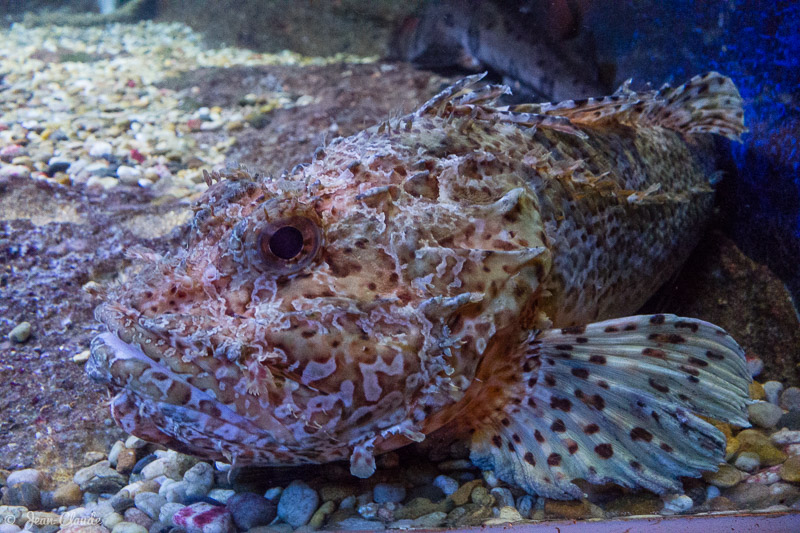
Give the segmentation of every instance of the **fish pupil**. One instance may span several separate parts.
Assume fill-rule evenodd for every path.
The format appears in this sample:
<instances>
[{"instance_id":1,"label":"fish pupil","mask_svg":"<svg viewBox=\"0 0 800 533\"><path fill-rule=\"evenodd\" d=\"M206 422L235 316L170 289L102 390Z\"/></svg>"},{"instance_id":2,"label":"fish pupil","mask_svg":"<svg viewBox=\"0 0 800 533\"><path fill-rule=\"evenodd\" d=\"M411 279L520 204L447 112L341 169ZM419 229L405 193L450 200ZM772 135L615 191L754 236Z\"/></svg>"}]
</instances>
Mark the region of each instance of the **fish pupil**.
<instances>
[{"instance_id":1,"label":"fish pupil","mask_svg":"<svg viewBox=\"0 0 800 533\"><path fill-rule=\"evenodd\" d=\"M282 259L287 260L294 258L303 250L303 236L300 230L292 226L283 226L273 233L269 240L269 249L274 255Z\"/></svg>"}]
</instances>

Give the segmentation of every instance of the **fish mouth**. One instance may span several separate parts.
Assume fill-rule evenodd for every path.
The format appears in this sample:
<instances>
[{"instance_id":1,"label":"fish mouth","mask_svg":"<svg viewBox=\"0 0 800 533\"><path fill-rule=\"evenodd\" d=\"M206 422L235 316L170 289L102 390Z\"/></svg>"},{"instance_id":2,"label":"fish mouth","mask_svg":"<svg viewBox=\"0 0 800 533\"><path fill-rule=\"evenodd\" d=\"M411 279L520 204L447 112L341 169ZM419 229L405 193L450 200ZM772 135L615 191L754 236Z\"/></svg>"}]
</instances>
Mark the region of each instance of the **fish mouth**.
<instances>
[{"instance_id":1,"label":"fish mouth","mask_svg":"<svg viewBox=\"0 0 800 533\"><path fill-rule=\"evenodd\" d=\"M286 443L291 443L291 436L285 427L263 410L257 423L237 412L236 405L228 405L220 401L212 391L203 390L192 384L192 374L179 372L167 365L165 361L175 362L150 343L133 341L133 332L115 321L107 323L112 331L100 334L93 339L86 371L91 379L107 386L114 395L110 405L112 417L126 432L148 441L161 444L181 452L212 459L246 464L254 462L261 464L283 464L298 462L296 457L283 457ZM136 335L144 331L136 328Z\"/></svg>"}]
</instances>

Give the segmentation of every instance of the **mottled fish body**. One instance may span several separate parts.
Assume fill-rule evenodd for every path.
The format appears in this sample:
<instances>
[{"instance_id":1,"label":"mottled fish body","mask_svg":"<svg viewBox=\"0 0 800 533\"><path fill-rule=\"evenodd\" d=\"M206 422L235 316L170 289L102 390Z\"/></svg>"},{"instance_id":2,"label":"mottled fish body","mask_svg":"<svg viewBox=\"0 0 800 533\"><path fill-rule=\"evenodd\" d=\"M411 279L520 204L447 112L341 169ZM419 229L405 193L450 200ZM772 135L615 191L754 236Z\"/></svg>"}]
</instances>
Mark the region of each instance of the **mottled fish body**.
<instances>
[{"instance_id":1,"label":"mottled fish body","mask_svg":"<svg viewBox=\"0 0 800 533\"><path fill-rule=\"evenodd\" d=\"M744 425L749 379L741 348L722 329L699 320L665 315L619 317L632 313L678 268L696 242L712 207L713 155L706 132L737 138L743 131L740 95L729 79L712 72L680 87L640 94L623 89L609 98L499 108L494 101L508 89L499 85L473 89L480 76L467 78L433 98L413 114L389 121L318 150L312 163L281 179L266 179L235 171L209 188L198 206L189 246L166 257L142 254L149 262L134 278L113 288L95 314L110 330L94 339L88 373L115 391L111 414L127 432L199 456L242 464L282 465L349 460L352 474L365 478L375 472L374 456L417 440L448 423L470 431L473 462L530 491L554 498L580 497L574 478L644 487L660 492L679 488L678 478L714 469L724 456L725 436L696 414Z\"/></svg>"}]
</instances>

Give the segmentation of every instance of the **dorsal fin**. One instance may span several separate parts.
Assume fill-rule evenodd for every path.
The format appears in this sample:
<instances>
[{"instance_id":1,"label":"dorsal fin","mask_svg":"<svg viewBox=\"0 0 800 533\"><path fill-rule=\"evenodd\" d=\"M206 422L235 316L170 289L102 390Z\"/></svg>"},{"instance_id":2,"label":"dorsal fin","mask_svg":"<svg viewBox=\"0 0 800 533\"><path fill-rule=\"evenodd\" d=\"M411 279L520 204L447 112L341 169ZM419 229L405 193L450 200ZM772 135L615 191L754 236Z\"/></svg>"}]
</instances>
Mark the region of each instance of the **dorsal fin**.
<instances>
[{"instance_id":1,"label":"dorsal fin","mask_svg":"<svg viewBox=\"0 0 800 533\"><path fill-rule=\"evenodd\" d=\"M743 100L731 79L716 72L696 76L685 84L675 88L666 85L658 91L639 93L629 90L626 84L612 96L579 100L571 100L559 103L529 104L518 105L509 109L515 112L561 116L576 124L589 124L607 120L628 124L644 124L665 127L685 134L704 133L714 133L739 141L741 134L747 131L743 122Z\"/></svg>"}]
</instances>

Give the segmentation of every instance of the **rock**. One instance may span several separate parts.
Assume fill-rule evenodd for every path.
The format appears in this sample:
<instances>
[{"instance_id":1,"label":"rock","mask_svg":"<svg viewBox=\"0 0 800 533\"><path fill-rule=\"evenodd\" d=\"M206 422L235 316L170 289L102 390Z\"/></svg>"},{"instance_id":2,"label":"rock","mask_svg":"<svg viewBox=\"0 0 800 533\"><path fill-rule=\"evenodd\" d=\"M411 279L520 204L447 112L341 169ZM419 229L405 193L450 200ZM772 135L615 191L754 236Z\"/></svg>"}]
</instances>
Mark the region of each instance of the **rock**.
<instances>
[{"instance_id":1,"label":"rock","mask_svg":"<svg viewBox=\"0 0 800 533\"><path fill-rule=\"evenodd\" d=\"M38 488L42 488L46 476L39 470L30 468L31 469L23 469L12 472L6 477L5 485L10 486L23 482L32 484Z\"/></svg>"},{"instance_id":2,"label":"rock","mask_svg":"<svg viewBox=\"0 0 800 533\"><path fill-rule=\"evenodd\" d=\"M409 519L414 520L428 514L436 512L450 512L454 506L452 500L448 499L435 503L425 498L415 498L399 509L395 511L394 516L397 520Z\"/></svg>"},{"instance_id":3,"label":"rock","mask_svg":"<svg viewBox=\"0 0 800 533\"><path fill-rule=\"evenodd\" d=\"M786 428L790 430L800 430L800 409L795 409L797 410L792 410L782 415L778 422L777 427L782 428Z\"/></svg>"},{"instance_id":4,"label":"rock","mask_svg":"<svg viewBox=\"0 0 800 533\"><path fill-rule=\"evenodd\" d=\"M88 152L91 157L96 158L102 158L111 155L113 149L110 143L102 141L99 141L92 144Z\"/></svg>"},{"instance_id":5,"label":"rock","mask_svg":"<svg viewBox=\"0 0 800 533\"><path fill-rule=\"evenodd\" d=\"M745 482L748 483L755 483L769 485L780 481L780 477L779 472L780 466L774 466L772 467L761 471L747 478Z\"/></svg>"},{"instance_id":6,"label":"rock","mask_svg":"<svg viewBox=\"0 0 800 533\"><path fill-rule=\"evenodd\" d=\"M140 492L134 498L135 506L143 512L149 517L154 520L159 520L159 515L161 507L166 503L166 498L163 496L155 493L145 492Z\"/></svg>"},{"instance_id":7,"label":"rock","mask_svg":"<svg viewBox=\"0 0 800 533\"><path fill-rule=\"evenodd\" d=\"M738 508L734 502L727 498L720 496L712 499L707 502L710 511L716 512L737 510Z\"/></svg>"},{"instance_id":8,"label":"rock","mask_svg":"<svg viewBox=\"0 0 800 533\"><path fill-rule=\"evenodd\" d=\"M588 500L572 501L565 501L546 499L544 509L546 516L554 518L564 518L574 520L586 518L591 516Z\"/></svg>"},{"instance_id":9,"label":"rock","mask_svg":"<svg viewBox=\"0 0 800 533\"><path fill-rule=\"evenodd\" d=\"M500 487L496 487L490 490L490 494L494 497L496 502L499 507L514 507L514 498L511 492L508 488Z\"/></svg>"},{"instance_id":10,"label":"rock","mask_svg":"<svg viewBox=\"0 0 800 533\"><path fill-rule=\"evenodd\" d=\"M464 484L456 491L450 495L450 499L458 506L464 505L468 502L473 489L483 484L482 480L479 479L470 481Z\"/></svg>"},{"instance_id":11,"label":"rock","mask_svg":"<svg viewBox=\"0 0 800 533\"><path fill-rule=\"evenodd\" d=\"M705 472L703 475L703 479L710 484L720 488L727 488L735 486L742 480L742 476L741 472L732 466L727 464L722 464L716 472Z\"/></svg>"},{"instance_id":12,"label":"rock","mask_svg":"<svg viewBox=\"0 0 800 533\"><path fill-rule=\"evenodd\" d=\"M129 492L123 489L110 499L108 502L117 513L124 513L128 509L135 506L135 502L134 498L131 498Z\"/></svg>"},{"instance_id":13,"label":"rock","mask_svg":"<svg viewBox=\"0 0 800 533\"><path fill-rule=\"evenodd\" d=\"M310 529L315 530L321 528L325 522L325 521L334 511L336 507L335 503L332 501L326 501L318 508L312 516L307 525Z\"/></svg>"},{"instance_id":14,"label":"rock","mask_svg":"<svg viewBox=\"0 0 800 533\"><path fill-rule=\"evenodd\" d=\"M775 444L782 445L800 443L800 431L798 430L783 429L779 431L772 434L770 438L771 442Z\"/></svg>"},{"instance_id":15,"label":"rock","mask_svg":"<svg viewBox=\"0 0 800 533\"><path fill-rule=\"evenodd\" d=\"M19 343L23 343L28 340L31 334L32 327L30 323L26 321L23 321L15 326L8 334L8 338L13 342Z\"/></svg>"},{"instance_id":16,"label":"rock","mask_svg":"<svg viewBox=\"0 0 800 533\"><path fill-rule=\"evenodd\" d=\"M737 458L734 464L736 468L742 471L750 473L755 472L760 466L760 458L755 452L741 452Z\"/></svg>"},{"instance_id":17,"label":"rock","mask_svg":"<svg viewBox=\"0 0 800 533\"><path fill-rule=\"evenodd\" d=\"M389 524L389 529L409 529L436 528L441 527L447 518L447 514L443 512L433 512L413 520L409 519L399 520Z\"/></svg>"},{"instance_id":18,"label":"rock","mask_svg":"<svg viewBox=\"0 0 800 533\"><path fill-rule=\"evenodd\" d=\"M134 523L139 525L147 529L156 521L154 520L141 510L135 507L131 507L123 513L123 517L124 521Z\"/></svg>"},{"instance_id":19,"label":"rock","mask_svg":"<svg viewBox=\"0 0 800 533\"><path fill-rule=\"evenodd\" d=\"M667 494L662 497L664 505L660 513L667 515L679 514L690 511L694 504L692 498L685 494Z\"/></svg>"},{"instance_id":20,"label":"rock","mask_svg":"<svg viewBox=\"0 0 800 533\"><path fill-rule=\"evenodd\" d=\"M130 522L125 521L121 521L114 525L110 533L148 533L148 529L138 524Z\"/></svg>"},{"instance_id":21,"label":"rock","mask_svg":"<svg viewBox=\"0 0 800 533\"><path fill-rule=\"evenodd\" d=\"M523 518L530 518L535 502L534 497L528 494L524 494L517 499L515 506Z\"/></svg>"},{"instance_id":22,"label":"rock","mask_svg":"<svg viewBox=\"0 0 800 533\"><path fill-rule=\"evenodd\" d=\"M749 405L748 410L750 421L756 425L763 428L772 428L776 425L783 414L783 410L777 405L767 402L762 401Z\"/></svg>"},{"instance_id":23,"label":"rock","mask_svg":"<svg viewBox=\"0 0 800 533\"><path fill-rule=\"evenodd\" d=\"M488 519L483 524L487 526L498 525L509 523L519 522L523 519L518 510L512 506L501 506L498 511L495 518Z\"/></svg>"},{"instance_id":24,"label":"rock","mask_svg":"<svg viewBox=\"0 0 800 533\"><path fill-rule=\"evenodd\" d=\"M188 502L187 492L188 484L184 481L177 481L171 480L172 483L164 482L159 490L159 494L165 497L166 501L170 502L181 503Z\"/></svg>"},{"instance_id":25,"label":"rock","mask_svg":"<svg viewBox=\"0 0 800 533\"><path fill-rule=\"evenodd\" d=\"M116 174L120 182L127 185L137 185L139 180L142 176L142 172L138 169L130 166L122 165L117 168Z\"/></svg>"},{"instance_id":26,"label":"rock","mask_svg":"<svg viewBox=\"0 0 800 533\"><path fill-rule=\"evenodd\" d=\"M82 492L77 484L71 481L70 482L64 483L58 486L55 490L52 496L53 502L56 507L66 506L67 507L80 504L82 500Z\"/></svg>"},{"instance_id":27,"label":"rock","mask_svg":"<svg viewBox=\"0 0 800 533\"><path fill-rule=\"evenodd\" d=\"M457 491L459 487L458 482L454 479L448 476L444 475L438 475L433 481L433 485L439 488L446 495L450 495Z\"/></svg>"},{"instance_id":28,"label":"rock","mask_svg":"<svg viewBox=\"0 0 800 533\"><path fill-rule=\"evenodd\" d=\"M172 521L176 526L185 528L188 533L236 533L236 531L231 515L227 508L220 506L216 506L203 502L190 505L179 510L174 515Z\"/></svg>"},{"instance_id":29,"label":"rock","mask_svg":"<svg viewBox=\"0 0 800 533\"><path fill-rule=\"evenodd\" d=\"M116 471L109 466L109 462L106 460L81 469L76 472L73 479L79 486L83 492L104 493L114 494L127 484L127 478Z\"/></svg>"},{"instance_id":30,"label":"rock","mask_svg":"<svg viewBox=\"0 0 800 533\"><path fill-rule=\"evenodd\" d=\"M761 400L765 399L765 392L764 388L762 384L756 381L752 381L749 386L749 395L751 399L756 400Z\"/></svg>"},{"instance_id":31,"label":"rock","mask_svg":"<svg viewBox=\"0 0 800 533\"><path fill-rule=\"evenodd\" d=\"M472 502L478 505L483 506L489 507L495 505L495 498L492 496L487 488L482 486L476 486L472 491L470 496Z\"/></svg>"},{"instance_id":32,"label":"rock","mask_svg":"<svg viewBox=\"0 0 800 533\"><path fill-rule=\"evenodd\" d=\"M303 481L295 480L282 492L279 502L277 511L280 518L294 527L298 527L307 523L317 508L319 500L317 493Z\"/></svg>"},{"instance_id":33,"label":"rock","mask_svg":"<svg viewBox=\"0 0 800 533\"><path fill-rule=\"evenodd\" d=\"M118 439L112 446L111 450L109 451L108 455L109 467L116 468L118 458L120 451L124 449L124 443Z\"/></svg>"},{"instance_id":34,"label":"rock","mask_svg":"<svg viewBox=\"0 0 800 533\"><path fill-rule=\"evenodd\" d=\"M158 517L159 522L170 524L174 524L172 518L177 512L185 507L185 505L179 503L171 502L166 502L160 509Z\"/></svg>"},{"instance_id":35,"label":"rock","mask_svg":"<svg viewBox=\"0 0 800 533\"><path fill-rule=\"evenodd\" d=\"M379 504L392 502L393 503L400 503L406 497L406 489L402 485L379 483L373 489L373 501Z\"/></svg>"},{"instance_id":36,"label":"rock","mask_svg":"<svg viewBox=\"0 0 800 533\"><path fill-rule=\"evenodd\" d=\"M122 474L131 474L136 464L136 454L135 450L122 447L117 456L116 470Z\"/></svg>"},{"instance_id":37,"label":"rock","mask_svg":"<svg viewBox=\"0 0 800 533\"><path fill-rule=\"evenodd\" d=\"M228 499L227 503L227 507L231 514L234 522L238 528L246 530L258 526L267 525L274 520L277 513L277 506L274 502L269 500L258 494L247 492L235 494Z\"/></svg>"},{"instance_id":38,"label":"rock","mask_svg":"<svg viewBox=\"0 0 800 533\"><path fill-rule=\"evenodd\" d=\"M31 170L27 166L19 165L2 165L0 168L0 177L7 178L17 177L18 178L28 178L31 174Z\"/></svg>"},{"instance_id":39,"label":"rock","mask_svg":"<svg viewBox=\"0 0 800 533\"><path fill-rule=\"evenodd\" d=\"M778 405L781 392L784 390L784 384L778 381L767 381L763 386L766 400L772 404Z\"/></svg>"},{"instance_id":40,"label":"rock","mask_svg":"<svg viewBox=\"0 0 800 533\"><path fill-rule=\"evenodd\" d=\"M785 481L792 482L800 482L800 456L792 456L787 459L785 463L781 465L779 473L781 478Z\"/></svg>"},{"instance_id":41,"label":"rock","mask_svg":"<svg viewBox=\"0 0 800 533\"><path fill-rule=\"evenodd\" d=\"M102 517L101 521L102 525L108 529L112 529L117 524L123 521L122 515L116 512L112 512Z\"/></svg>"},{"instance_id":42,"label":"rock","mask_svg":"<svg viewBox=\"0 0 800 533\"><path fill-rule=\"evenodd\" d=\"M195 498L205 496L214 484L214 471L213 466L205 462L199 462L187 470L182 479L187 483L186 492L187 498Z\"/></svg>"},{"instance_id":43,"label":"rock","mask_svg":"<svg viewBox=\"0 0 800 533\"><path fill-rule=\"evenodd\" d=\"M227 503L232 496L236 494L236 491L229 489L213 489L208 492L207 496L221 503Z\"/></svg>"},{"instance_id":44,"label":"rock","mask_svg":"<svg viewBox=\"0 0 800 533\"><path fill-rule=\"evenodd\" d=\"M41 496L40 489L34 484L26 482L21 482L9 487L5 487L2 502L4 505L15 506L22 506L32 511L41 509Z\"/></svg>"},{"instance_id":45,"label":"rock","mask_svg":"<svg viewBox=\"0 0 800 533\"><path fill-rule=\"evenodd\" d=\"M784 390L780 396L780 407L787 411L796 410L800 410L800 388L796 387L790 387Z\"/></svg>"},{"instance_id":46,"label":"rock","mask_svg":"<svg viewBox=\"0 0 800 533\"><path fill-rule=\"evenodd\" d=\"M758 454L762 465L771 466L782 463L786 458L786 454L772 445L770 439L757 430L751 429L746 429L737 434L737 439L739 442L739 452L748 451Z\"/></svg>"}]
</instances>

